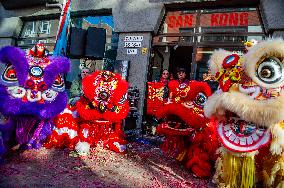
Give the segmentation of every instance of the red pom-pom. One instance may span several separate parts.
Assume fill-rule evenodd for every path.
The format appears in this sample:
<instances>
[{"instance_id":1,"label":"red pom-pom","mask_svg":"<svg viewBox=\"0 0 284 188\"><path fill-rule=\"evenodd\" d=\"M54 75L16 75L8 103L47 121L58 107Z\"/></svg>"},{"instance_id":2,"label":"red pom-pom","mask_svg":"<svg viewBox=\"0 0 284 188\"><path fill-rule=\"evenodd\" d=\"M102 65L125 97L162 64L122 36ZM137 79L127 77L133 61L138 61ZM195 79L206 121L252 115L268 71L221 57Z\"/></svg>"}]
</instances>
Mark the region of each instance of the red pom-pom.
<instances>
[{"instance_id":1,"label":"red pom-pom","mask_svg":"<svg viewBox=\"0 0 284 188\"><path fill-rule=\"evenodd\" d=\"M40 91L44 91L48 89L48 85L43 81L41 82L37 85L38 90Z\"/></svg>"},{"instance_id":2,"label":"red pom-pom","mask_svg":"<svg viewBox=\"0 0 284 188\"><path fill-rule=\"evenodd\" d=\"M25 83L25 87L29 89L34 89L35 87L35 82L31 79L27 80Z\"/></svg>"}]
</instances>

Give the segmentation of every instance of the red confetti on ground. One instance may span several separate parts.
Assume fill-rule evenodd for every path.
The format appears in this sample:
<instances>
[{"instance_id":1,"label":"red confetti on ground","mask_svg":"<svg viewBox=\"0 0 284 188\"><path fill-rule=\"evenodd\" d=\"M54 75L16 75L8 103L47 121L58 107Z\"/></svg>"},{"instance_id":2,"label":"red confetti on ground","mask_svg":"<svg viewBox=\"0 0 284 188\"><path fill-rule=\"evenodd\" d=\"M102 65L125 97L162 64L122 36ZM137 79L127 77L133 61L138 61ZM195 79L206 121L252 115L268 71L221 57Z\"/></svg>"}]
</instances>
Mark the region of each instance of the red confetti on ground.
<instances>
[{"instance_id":1,"label":"red confetti on ground","mask_svg":"<svg viewBox=\"0 0 284 188\"><path fill-rule=\"evenodd\" d=\"M183 188L187 187L194 188L212 188L214 187L210 180L205 180L196 178L178 162L163 155L159 148L153 146L137 143L130 143L128 149L128 153L125 155L118 154L98 147L87 157L79 157L67 150L58 150L54 149L48 150L43 148L39 150L31 150L20 153L14 153L7 157L7 160L0 167L0 187L7 187L11 188L24 187L66 187L73 188L78 187L82 188L105 187L151 187L155 188L164 187L176 187Z\"/></svg>"}]
</instances>

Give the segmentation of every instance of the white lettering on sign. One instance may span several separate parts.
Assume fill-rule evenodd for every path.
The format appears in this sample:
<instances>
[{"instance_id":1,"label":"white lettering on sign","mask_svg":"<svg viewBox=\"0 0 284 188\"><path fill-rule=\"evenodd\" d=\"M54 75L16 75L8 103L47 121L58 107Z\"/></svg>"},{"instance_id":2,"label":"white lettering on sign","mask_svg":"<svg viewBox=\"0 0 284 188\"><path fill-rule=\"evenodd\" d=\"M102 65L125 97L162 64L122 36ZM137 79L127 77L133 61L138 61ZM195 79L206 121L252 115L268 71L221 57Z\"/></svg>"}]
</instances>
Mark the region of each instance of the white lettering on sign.
<instances>
[{"instance_id":1,"label":"white lettering on sign","mask_svg":"<svg viewBox=\"0 0 284 188\"><path fill-rule=\"evenodd\" d=\"M134 48L141 47L141 42L125 42L124 45L124 47L129 48Z\"/></svg>"},{"instance_id":2,"label":"white lettering on sign","mask_svg":"<svg viewBox=\"0 0 284 188\"><path fill-rule=\"evenodd\" d=\"M127 49L127 54L137 54L137 49Z\"/></svg>"},{"instance_id":3,"label":"white lettering on sign","mask_svg":"<svg viewBox=\"0 0 284 188\"><path fill-rule=\"evenodd\" d=\"M135 42L139 42L143 41L143 36L125 36L124 41L128 42L131 41Z\"/></svg>"}]
</instances>

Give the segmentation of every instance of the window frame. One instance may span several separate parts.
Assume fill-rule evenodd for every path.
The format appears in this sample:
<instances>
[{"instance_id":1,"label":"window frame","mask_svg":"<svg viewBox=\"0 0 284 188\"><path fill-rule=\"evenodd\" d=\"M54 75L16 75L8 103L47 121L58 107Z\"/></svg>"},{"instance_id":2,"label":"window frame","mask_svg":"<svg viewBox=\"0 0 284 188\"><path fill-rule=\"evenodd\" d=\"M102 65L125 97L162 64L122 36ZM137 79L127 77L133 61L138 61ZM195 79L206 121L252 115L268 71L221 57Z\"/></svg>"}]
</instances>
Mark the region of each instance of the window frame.
<instances>
[{"instance_id":1,"label":"window frame","mask_svg":"<svg viewBox=\"0 0 284 188\"><path fill-rule=\"evenodd\" d=\"M40 23L40 25L38 33L43 34L45 34L50 35L50 31L51 25L50 20L41 20ZM45 29L43 29L45 24L46 26L47 24L47 28Z\"/></svg>"}]
</instances>

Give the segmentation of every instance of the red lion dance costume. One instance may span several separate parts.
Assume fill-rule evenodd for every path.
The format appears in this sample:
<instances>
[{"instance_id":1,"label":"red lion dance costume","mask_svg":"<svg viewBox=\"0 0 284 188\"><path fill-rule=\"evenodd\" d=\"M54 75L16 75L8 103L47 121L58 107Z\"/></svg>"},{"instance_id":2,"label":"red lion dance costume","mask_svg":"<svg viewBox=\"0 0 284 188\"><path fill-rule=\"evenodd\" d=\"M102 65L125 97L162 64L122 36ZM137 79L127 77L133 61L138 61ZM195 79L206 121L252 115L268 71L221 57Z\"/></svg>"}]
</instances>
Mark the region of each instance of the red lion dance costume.
<instances>
[{"instance_id":1,"label":"red lion dance costume","mask_svg":"<svg viewBox=\"0 0 284 188\"><path fill-rule=\"evenodd\" d=\"M180 161L184 162L186 167L192 171L197 177L210 177L212 172L212 167L216 158L215 153L218 147L217 135L214 122L204 117L203 112L203 106L207 99L211 94L211 88L204 82L191 81L187 84L179 84L178 81L172 81L169 83L170 97L171 103L167 104L159 109L156 113L156 118L162 119L162 123L159 124L157 128L157 133L160 134L165 135L165 140L161 147L164 152Z\"/></svg>"},{"instance_id":2,"label":"red lion dance costume","mask_svg":"<svg viewBox=\"0 0 284 188\"><path fill-rule=\"evenodd\" d=\"M107 71L97 71L87 76L82 81L82 86L84 94L76 104L75 106L65 110L57 119L56 124L56 129L54 129L51 136L45 145L48 148L53 146L58 147L68 147L71 149L75 149L79 154L84 155L89 153L90 148L100 144L104 147L119 153L126 153L126 143L125 136L121 128L121 122L128 114L129 110L129 106L127 98L128 83L122 79L120 75Z\"/></svg>"}]
</instances>

